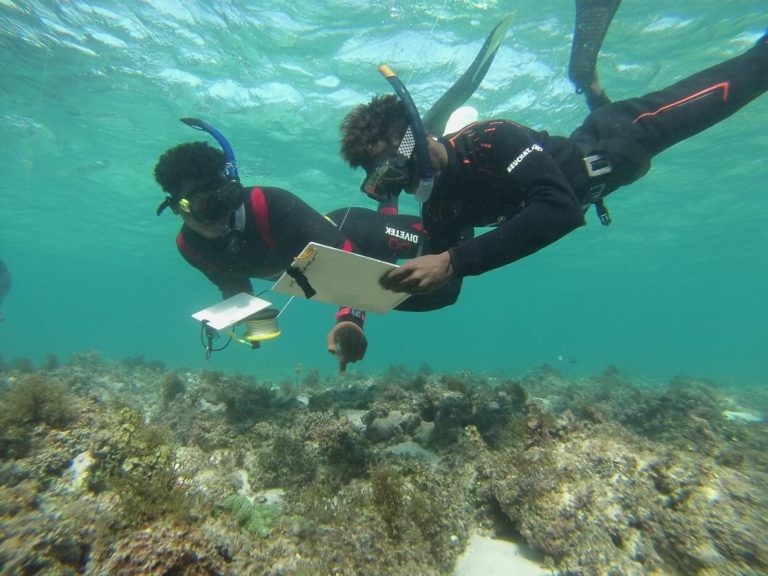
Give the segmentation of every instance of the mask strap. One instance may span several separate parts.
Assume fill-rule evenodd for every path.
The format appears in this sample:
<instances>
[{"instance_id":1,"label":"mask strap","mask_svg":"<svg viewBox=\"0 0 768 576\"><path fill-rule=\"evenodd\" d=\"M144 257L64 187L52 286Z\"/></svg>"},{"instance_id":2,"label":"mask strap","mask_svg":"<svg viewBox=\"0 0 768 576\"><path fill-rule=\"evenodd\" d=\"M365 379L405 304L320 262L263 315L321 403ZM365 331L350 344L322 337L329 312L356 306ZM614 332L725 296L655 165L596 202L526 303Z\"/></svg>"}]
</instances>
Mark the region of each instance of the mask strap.
<instances>
[{"instance_id":1,"label":"mask strap","mask_svg":"<svg viewBox=\"0 0 768 576\"><path fill-rule=\"evenodd\" d=\"M411 126L408 126L407 130L403 136L400 144L398 150L398 154L402 156L407 159L411 157L416 146L416 144Z\"/></svg>"},{"instance_id":2,"label":"mask strap","mask_svg":"<svg viewBox=\"0 0 768 576\"><path fill-rule=\"evenodd\" d=\"M168 208L172 206L176 202L171 196L167 196L164 200L158 207L156 210L156 215L159 216Z\"/></svg>"}]
</instances>

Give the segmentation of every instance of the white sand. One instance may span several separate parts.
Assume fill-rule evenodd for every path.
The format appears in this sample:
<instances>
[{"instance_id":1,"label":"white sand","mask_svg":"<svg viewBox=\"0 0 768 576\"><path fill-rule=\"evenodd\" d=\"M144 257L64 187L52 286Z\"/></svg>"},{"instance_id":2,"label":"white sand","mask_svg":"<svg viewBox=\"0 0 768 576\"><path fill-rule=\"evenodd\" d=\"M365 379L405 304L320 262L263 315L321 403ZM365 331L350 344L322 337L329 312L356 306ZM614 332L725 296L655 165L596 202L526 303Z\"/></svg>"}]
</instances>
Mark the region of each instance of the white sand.
<instances>
[{"instance_id":1,"label":"white sand","mask_svg":"<svg viewBox=\"0 0 768 576\"><path fill-rule=\"evenodd\" d=\"M550 576L554 573L543 567L534 560L536 554L522 545L503 540L499 540L475 534L471 537L467 548L458 560L455 571L453 576Z\"/></svg>"},{"instance_id":2,"label":"white sand","mask_svg":"<svg viewBox=\"0 0 768 576\"><path fill-rule=\"evenodd\" d=\"M735 411L729 410L725 410L723 414L725 418L731 421L741 421L751 423L762 423L764 419L761 415L753 412L743 410Z\"/></svg>"}]
</instances>

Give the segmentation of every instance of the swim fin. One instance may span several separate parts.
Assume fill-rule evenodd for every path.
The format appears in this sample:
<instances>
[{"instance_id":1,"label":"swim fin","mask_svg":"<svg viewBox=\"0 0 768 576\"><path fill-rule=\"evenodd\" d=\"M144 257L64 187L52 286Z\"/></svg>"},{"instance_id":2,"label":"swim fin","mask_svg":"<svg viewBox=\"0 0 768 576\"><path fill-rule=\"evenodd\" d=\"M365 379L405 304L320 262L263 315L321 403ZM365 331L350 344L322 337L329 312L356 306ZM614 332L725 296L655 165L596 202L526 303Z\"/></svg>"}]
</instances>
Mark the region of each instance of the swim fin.
<instances>
[{"instance_id":1,"label":"swim fin","mask_svg":"<svg viewBox=\"0 0 768 576\"><path fill-rule=\"evenodd\" d=\"M622 0L576 0L576 20L568 73L570 80L574 84L577 93L581 93L588 89L594 77L597 59L598 55L609 26Z\"/></svg>"},{"instance_id":2,"label":"swim fin","mask_svg":"<svg viewBox=\"0 0 768 576\"><path fill-rule=\"evenodd\" d=\"M433 134L443 134L447 123L452 113L466 101L474 92L481 82L492 63L498 50L515 15L510 13L498 23L492 30L478 54L470 66L459 79L430 109L422 118L422 122L426 131Z\"/></svg>"}]
</instances>

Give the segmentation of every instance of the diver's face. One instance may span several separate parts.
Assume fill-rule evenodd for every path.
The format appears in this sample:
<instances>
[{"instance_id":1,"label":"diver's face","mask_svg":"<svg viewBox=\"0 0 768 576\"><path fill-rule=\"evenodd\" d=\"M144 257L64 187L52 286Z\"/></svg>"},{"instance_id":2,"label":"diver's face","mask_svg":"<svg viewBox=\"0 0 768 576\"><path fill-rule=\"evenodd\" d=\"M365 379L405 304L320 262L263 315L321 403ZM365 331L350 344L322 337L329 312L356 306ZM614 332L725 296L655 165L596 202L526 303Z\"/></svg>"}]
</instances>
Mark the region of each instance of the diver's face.
<instances>
[{"instance_id":1,"label":"diver's face","mask_svg":"<svg viewBox=\"0 0 768 576\"><path fill-rule=\"evenodd\" d=\"M223 237L231 231L230 222L231 215L234 208L228 199L230 193L236 196L239 185L222 178L218 178L208 182L192 181L185 182L181 191L178 206L175 210L190 228L207 239L213 239ZM229 190L233 185L237 190Z\"/></svg>"},{"instance_id":2,"label":"diver's face","mask_svg":"<svg viewBox=\"0 0 768 576\"><path fill-rule=\"evenodd\" d=\"M365 165L366 175L360 187L361 191L371 198L377 201L387 201L399 195L404 188L407 192L409 187L416 179L416 174L414 157L406 158L398 153L397 145L390 145L382 141L372 148L370 161Z\"/></svg>"},{"instance_id":3,"label":"diver's face","mask_svg":"<svg viewBox=\"0 0 768 576\"><path fill-rule=\"evenodd\" d=\"M402 190L413 180L413 165L410 160L396 154L391 156L381 157L377 159L371 170L367 171L367 175L361 185L361 190L369 197L378 201L386 201L399 195Z\"/></svg>"},{"instance_id":4,"label":"diver's face","mask_svg":"<svg viewBox=\"0 0 768 576\"><path fill-rule=\"evenodd\" d=\"M208 224L197 221L194 217L182 212L180 214L186 225L197 233L207 239L214 239L223 237L229 232L229 228L222 223L216 224Z\"/></svg>"}]
</instances>

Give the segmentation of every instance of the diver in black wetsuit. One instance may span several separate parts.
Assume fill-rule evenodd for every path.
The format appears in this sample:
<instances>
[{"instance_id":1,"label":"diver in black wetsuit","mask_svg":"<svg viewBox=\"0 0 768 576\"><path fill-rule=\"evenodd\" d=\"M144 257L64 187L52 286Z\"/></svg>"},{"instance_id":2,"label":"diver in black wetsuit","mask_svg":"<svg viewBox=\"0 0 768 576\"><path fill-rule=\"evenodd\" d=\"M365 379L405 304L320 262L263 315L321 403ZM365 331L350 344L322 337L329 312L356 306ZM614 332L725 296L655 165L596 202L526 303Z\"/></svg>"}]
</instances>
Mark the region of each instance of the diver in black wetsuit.
<instances>
[{"instance_id":1,"label":"diver in black wetsuit","mask_svg":"<svg viewBox=\"0 0 768 576\"><path fill-rule=\"evenodd\" d=\"M600 106L567 138L533 130L506 119L477 122L444 137L420 136L420 120L402 85L398 91L391 74L387 76L399 95L381 96L352 110L342 123L341 154L350 165L367 170L361 189L377 201L397 195L402 189L421 197L424 227L442 253L418 257L382 277L382 285L391 290L410 293L427 293L456 278L480 274L522 258L548 245L584 223L584 210L621 186L634 181L649 171L651 157L725 119L768 90L768 33L748 52L698 73L667 88L644 96ZM459 229L491 225L496 229L457 245ZM602 223L609 223L608 215L599 210Z\"/></svg>"}]
</instances>

